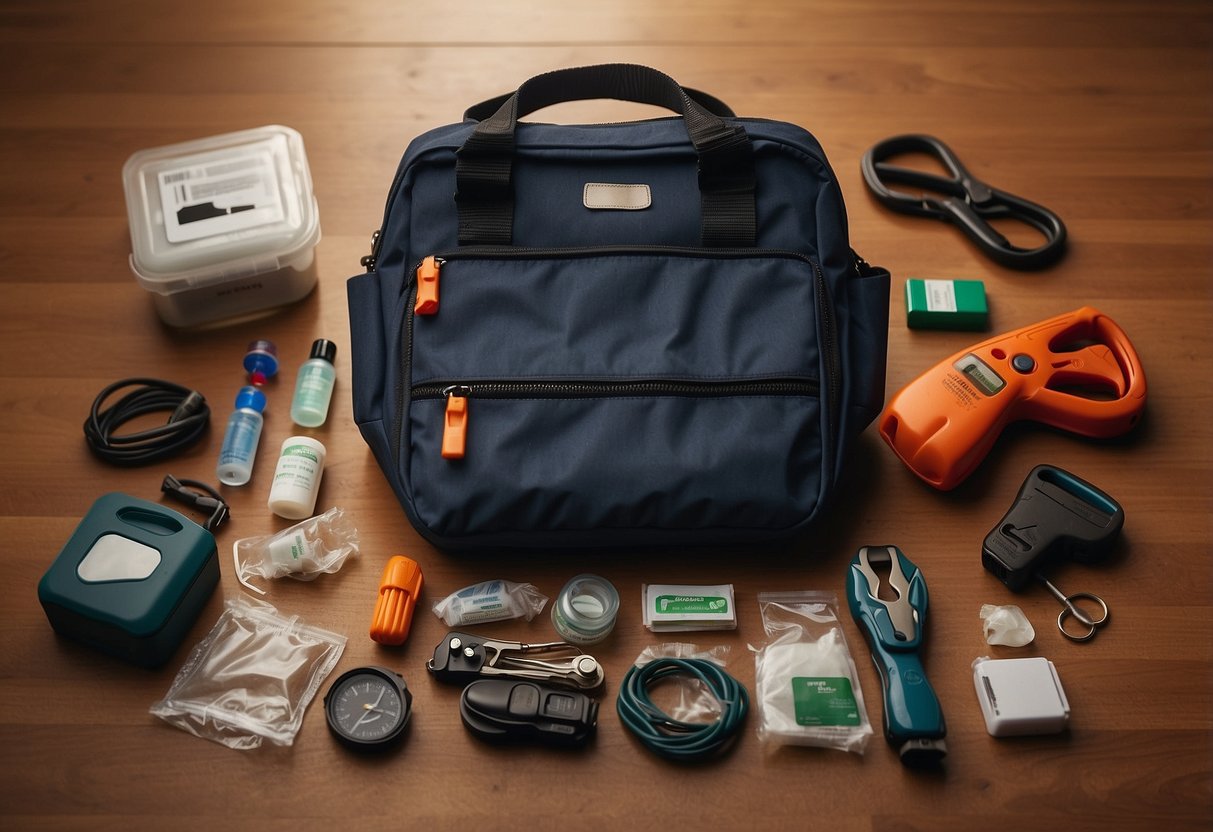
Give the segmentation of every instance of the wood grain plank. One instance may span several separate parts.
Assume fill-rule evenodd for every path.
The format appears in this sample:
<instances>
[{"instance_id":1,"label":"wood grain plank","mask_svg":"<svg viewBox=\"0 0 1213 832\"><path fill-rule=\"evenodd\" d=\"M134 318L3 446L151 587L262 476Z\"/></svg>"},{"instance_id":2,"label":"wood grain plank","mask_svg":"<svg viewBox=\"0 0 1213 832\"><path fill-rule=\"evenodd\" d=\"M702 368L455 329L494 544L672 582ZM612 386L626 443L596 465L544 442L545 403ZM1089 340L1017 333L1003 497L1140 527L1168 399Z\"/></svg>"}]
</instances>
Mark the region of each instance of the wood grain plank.
<instances>
[{"instance_id":1,"label":"wood grain plank","mask_svg":"<svg viewBox=\"0 0 1213 832\"><path fill-rule=\"evenodd\" d=\"M188 6L167 8L151 0L127 0L114 9L76 0L25 7L10 4L2 16L8 38L66 42L89 40L125 43L184 42L231 43L325 42L329 43L476 44L505 42L580 44L742 43L751 46L839 41L881 46L969 43L986 46L1069 46L1086 43L1107 43L1118 46L1185 44L1201 45L1209 41L1210 23L1200 8L1184 2L1153 3L1147 8L1130 0L1102 3L1097 16L1080 0L1054 4L1043 0L973 13L964 0L930 0L910 10L877 2L856 3L834 0L806 6L771 0L739 4L730 0L712 0L685 7L630 1L606 7L578 4L551 5L540 0L515 0L467 10L434 0L403 5L384 0L360 4L357 13L340 0L313 2L304 8L284 0L249 5L233 0L218 0L203 17Z\"/></svg>"}]
</instances>

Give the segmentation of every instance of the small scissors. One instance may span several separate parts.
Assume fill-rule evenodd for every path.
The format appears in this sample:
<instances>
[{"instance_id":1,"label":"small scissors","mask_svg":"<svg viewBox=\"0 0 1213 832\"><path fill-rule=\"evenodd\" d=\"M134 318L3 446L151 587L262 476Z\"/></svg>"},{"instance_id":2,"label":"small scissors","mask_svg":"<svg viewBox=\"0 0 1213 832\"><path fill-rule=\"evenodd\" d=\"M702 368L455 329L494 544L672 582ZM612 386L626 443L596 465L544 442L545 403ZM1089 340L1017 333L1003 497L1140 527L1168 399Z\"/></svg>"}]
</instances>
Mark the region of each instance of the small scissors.
<instances>
[{"instance_id":1,"label":"small scissors","mask_svg":"<svg viewBox=\"0 0 1213 832\"><path fill-rule=\"evenodd\" d=\"M1062 634L1073 641L1084 642L1092 639L1097 630L1108 622L1109 608L1105 601L1096 594L1084 592L1066 595L1040 573L1035 576L1065 608L1058 614L1057 625ZM1083 598L1097 604L1101 612L1101 616L1095 619L1078 607L1077 602ZM1077 633L1066 628L1066 620L1071 617L1086 629Z\"/></svg>"},{"instance_id":2,"label":"small scissors","mask_svg":"<svg viewBox=\"0 0 1213 832\"><path fill-rule=\"evenodd\" d=\"M867 151L860 162L866 184L880 202L896 212L931 217L955 224L989 257L1004 266L1022 270L1035 270L1051 264L1064 252L1066 228L1057 215L1045 207L987 185L968 172L950 148L938 139L928 135L908 134L885 139ZM1042 246L1029 249L1016 246L989 224L990 219L1008 219L1023 223L1039 231L1047 240ZM938 159L951 174L947 177L889 164L887 158L908 153L925 153ZM889 189L886 183L902 183L944 195L941 199L922 194L916 196Z\"/></svg>"}]
</instances>

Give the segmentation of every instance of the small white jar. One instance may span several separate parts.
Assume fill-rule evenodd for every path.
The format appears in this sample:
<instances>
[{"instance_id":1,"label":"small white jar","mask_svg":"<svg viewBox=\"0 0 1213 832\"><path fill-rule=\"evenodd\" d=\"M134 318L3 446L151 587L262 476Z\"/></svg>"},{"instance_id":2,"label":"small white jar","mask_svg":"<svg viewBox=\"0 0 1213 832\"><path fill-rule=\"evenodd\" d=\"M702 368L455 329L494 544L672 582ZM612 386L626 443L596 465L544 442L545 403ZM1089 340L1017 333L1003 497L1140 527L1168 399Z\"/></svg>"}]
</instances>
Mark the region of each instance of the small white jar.
<instances>
[{"instance_id":1,"label":"small white jar","mask_svg":"<svg viewBox=\"0 0 1213 832\"><path fill-rule=\"evenodd\" d=\"M286 439L282 444L268 500L268 508L274 513L284 518L299 520L311 517L314 511L326 457L326 447L317 440L304 436L293 436Z\"/></svg>"}]
</instances>

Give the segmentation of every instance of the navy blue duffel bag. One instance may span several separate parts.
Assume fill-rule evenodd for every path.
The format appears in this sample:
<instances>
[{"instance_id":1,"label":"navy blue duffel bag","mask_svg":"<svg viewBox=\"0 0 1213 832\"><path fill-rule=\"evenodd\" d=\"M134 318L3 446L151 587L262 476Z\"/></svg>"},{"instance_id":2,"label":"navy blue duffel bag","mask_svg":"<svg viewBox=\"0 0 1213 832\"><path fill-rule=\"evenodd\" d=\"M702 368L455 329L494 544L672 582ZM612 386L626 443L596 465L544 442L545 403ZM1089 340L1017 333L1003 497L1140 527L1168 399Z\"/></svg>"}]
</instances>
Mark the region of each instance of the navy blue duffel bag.
<instances>
[{"instance_id":1,"label":"navy blue duffel bag","mask_svg":"<svg viewBox=\"0 0 1213 832\"><path fill-rule=\"evenodd\" d=\"M410 143L398 168L364 273L349 280L355 420L416 529L435 545L451 548L710 544L787 536L801 531L819 515L839 477L848 445L883 406L890 274L865 263L850 247L840 186L817 141L800 127L774 121L736 118L722 103L643 66L607 65L550 72L527 81L516 93L471 108L462 123L431 130ZM520 123L517 118L556 102L607 97L664 106L680 116L620 124L574 125Z\"/></svg>"}]
</instances>

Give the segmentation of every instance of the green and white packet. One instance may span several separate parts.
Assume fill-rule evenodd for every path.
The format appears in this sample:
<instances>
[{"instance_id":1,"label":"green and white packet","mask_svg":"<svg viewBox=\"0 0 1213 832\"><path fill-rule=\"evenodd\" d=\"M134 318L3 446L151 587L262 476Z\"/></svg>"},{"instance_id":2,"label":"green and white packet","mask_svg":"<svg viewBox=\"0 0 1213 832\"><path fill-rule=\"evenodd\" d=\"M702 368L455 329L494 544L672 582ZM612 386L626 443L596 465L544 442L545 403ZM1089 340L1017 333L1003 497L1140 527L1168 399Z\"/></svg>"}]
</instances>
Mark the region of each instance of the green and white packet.
<instances>
[{"instance_id":1,"label":"green and white packet","mask_svg":"<svg viewBox=\"0 0 1213 832\"><path fill-rule=\"evenodd\" d=\"M768 748L789 745L828 747L862 754L872 733L854 661L849 651L837 615L837 599L833 592L760 592L758 602L768 642L755 650L756 668L755 682L759 740Z\"/></svg>"},{"instance_id":2,"label":"green and white packet","mask_svg":"<svg viewBox=\"0 0 1213 832\"><path fill-rule=\"evenodd\" d=\"M653 632L675 632L737 629L733 584L717 585L644 584L642 588L643 624Z\"/></svg>"}]
</instances>

